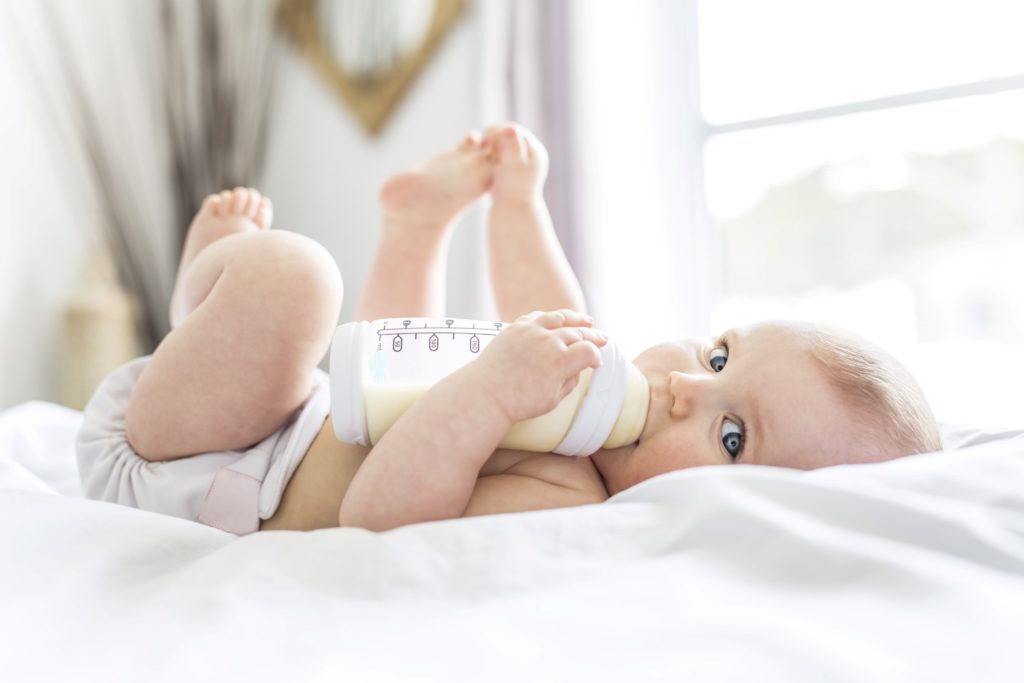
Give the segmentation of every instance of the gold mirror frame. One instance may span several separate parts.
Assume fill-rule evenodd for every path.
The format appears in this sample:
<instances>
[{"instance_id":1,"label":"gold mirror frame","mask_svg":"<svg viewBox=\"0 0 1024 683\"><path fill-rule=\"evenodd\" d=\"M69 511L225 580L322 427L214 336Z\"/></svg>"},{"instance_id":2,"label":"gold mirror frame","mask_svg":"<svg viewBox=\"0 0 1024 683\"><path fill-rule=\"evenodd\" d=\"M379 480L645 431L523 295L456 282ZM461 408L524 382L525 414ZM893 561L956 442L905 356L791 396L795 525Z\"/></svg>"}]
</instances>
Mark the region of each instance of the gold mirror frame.
<instances>
[{"instance_id":1,"label":"gold mirror frame","mask_svg":"<svg viewBox=\"0 0 1024 683\"><path fill-rule=\"evenodd\" d=\"M379 133L387 120L418 75L446 36L465 6L467 0L436 0L432 20L420 45L392 66L384 76L370 80L353 78L331 53L318 26L318 0L280 0L277 10L277 23L284 35L295 44L352 110L371 135Z\"/></svg>"}]
</instances>

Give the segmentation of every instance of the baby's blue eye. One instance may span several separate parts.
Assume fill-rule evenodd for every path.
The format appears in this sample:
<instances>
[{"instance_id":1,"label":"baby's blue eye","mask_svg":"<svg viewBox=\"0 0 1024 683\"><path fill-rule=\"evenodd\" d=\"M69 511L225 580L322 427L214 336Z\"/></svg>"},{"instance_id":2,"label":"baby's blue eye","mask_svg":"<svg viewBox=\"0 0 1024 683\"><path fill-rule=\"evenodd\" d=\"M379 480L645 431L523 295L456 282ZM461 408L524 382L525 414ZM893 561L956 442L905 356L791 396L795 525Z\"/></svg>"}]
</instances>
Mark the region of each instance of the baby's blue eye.
<instances>
[{"instance_id":1,"label":"baby's blue eye","mask_svg":"<svg viewBox=\"0 0 1024 683\"><path fill-rule=\"evenodd\" d=\"M723 347L716 347L710 352L709 362L712 368L716 373L721 371L725 366L728 359L728 351Z\"/></svg>"},{"instance_id":2,"label":"baby's blue eye","mask_svg":"<svg viewBox=\"0 0 1024 683\"><path fill-rule=\"evenodd\" d=\"M724 419L721 429L721 434L722 444L734 460L739 456L743 449L744 437L742 427L735 422L729 419Z\"/></svg>"}]
</instances>

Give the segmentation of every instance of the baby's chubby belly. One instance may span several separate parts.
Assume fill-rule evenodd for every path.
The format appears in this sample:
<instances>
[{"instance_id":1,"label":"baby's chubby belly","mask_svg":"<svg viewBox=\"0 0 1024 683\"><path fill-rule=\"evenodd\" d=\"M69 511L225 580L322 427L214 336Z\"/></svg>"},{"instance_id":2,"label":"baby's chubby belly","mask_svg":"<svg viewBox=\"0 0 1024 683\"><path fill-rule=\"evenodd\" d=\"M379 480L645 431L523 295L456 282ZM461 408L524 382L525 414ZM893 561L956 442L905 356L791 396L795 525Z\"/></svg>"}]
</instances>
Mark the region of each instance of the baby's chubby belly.
<instances>
[{"instance_id":1,"label":"baby's chubby belly","mask_svg":"<svg viewBox=\"0 0 1024 683\"><path fill-rule=\"evenodd\" d=\"M332 421L329 416L287 485L278 508L273 516L261 523L261 530L311 530L338 526L338 512L342 501L356 473L372 448L339 441L334 434ZM481 468L480 478L508 472L514 468L516 474L575 487L592 489L606 498L607 494L595 467L588 458L575 458L552 454L503 449L498 449Z\"/></svg>"}]
</instances>

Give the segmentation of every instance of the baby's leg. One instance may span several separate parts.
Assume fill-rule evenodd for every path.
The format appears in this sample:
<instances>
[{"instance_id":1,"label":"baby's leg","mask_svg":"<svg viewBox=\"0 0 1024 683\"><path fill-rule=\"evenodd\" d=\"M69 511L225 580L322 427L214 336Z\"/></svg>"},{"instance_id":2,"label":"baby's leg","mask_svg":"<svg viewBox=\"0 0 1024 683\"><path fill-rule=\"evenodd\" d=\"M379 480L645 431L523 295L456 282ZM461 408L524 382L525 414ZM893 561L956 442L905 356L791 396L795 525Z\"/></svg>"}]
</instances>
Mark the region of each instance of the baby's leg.
<instances>
[{"instance_id":1,"label":"baby's leg","mask_svg":"<svg viewBox=\"0 0 1024 683\"><path fill-rule=\"evenodd\" d=\"M355 319L364 320L400 316L436 316L444 314L445 256L451 232L459 215L485 192L490 185L492 164L487 160L481 146L481 136L475 132L469 134L457 147L441 154L420 167L398 173L385 184L380 194L382 217L381 240L354 314Z\"/></svg>"},{"instance_id":2,"label":"baby's leg","mask_svg":"<svg viewBox=\"0 0 1024 683\"><path fill-rule=\"evenodd\" d=\"M567 308L585 312L586 306L581 287L567 260L556 235L541 191L548 169L548 153L532 133L515 124L499 124L486 129L484 147L497 161L491 193L493 200L489 221L489 247L490 269L496 305L502 320L508 321L533 310L551 310Z\"/></svg>"},{"instance_id":3,"label":"baby's leg","mask_svg":"<svg viewBox=\"0 0 1024 683\"><path fill-rule=\"evenodd\" d=\"M135 450L147 460L168 460L203 452L238 449L254 444L277 430L310 394L313 370L325 353L338 318L342 295L342 282L333 259L317 242L293 233L269 230L269 205L255 191L240 189L208 198L190 227L171 307L172 330L160 344L132 392L126 414L127 437Z\"/></svg>"}]
</instances>

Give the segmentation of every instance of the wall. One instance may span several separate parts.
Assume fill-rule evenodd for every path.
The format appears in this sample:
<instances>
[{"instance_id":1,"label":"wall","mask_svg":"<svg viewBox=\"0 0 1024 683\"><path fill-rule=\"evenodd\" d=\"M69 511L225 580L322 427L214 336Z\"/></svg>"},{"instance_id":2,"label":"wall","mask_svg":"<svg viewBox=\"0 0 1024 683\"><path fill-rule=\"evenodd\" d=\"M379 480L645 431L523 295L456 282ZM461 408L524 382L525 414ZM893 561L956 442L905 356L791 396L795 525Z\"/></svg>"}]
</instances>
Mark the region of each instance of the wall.
<instances>
[{"instance_id":1,"label":"wall","mask_svg":"<svg viewBox=\"0 0 1024 683\"><path fill-rule=\"evenodd\" d=\"M346 293L341 320L349 320L378 236L377 188L395 170L419 162L457 142L469 128L480 125L480 10L473 2L421 75L379 137L367 137L339 99L321 81L309 65L290 53L280 85L263 190L275 201L277 227L306 234L322 242L334 254L345 278ZM0 409L31 399L57 400L60 321L64 304L74 292L95 234L93 221L76 210L61 189L58 156L48 150L40 117L32 113L31 97L4 45L0 45L0 146L5 160L0 165ZM478 212L469 214L452 241L449 265L449 313L456 315L488 317L493 314L481 283L483 245ZM42 35L29 35L25 40L46 40Z\"/></svg>"},{"instance_id":2,"label":"wall","mask_svg":"<svg viewBox=\"0 0 1024 683\"><path fill-rule=\"evenodd\" d=\"M335 93L326 88L312 68L295 55L289 57L278 103L264 189L274 201L277 227L297 231L317 239L335 255L345 279L345 299L341 320L349 320L363 280L368 272L370 256L377 243L379 226L377 194L382 183L397 170L423 161L459 141L471 127L480 127L480 10L471 2L467 11L414 84L380 136L369 138ZM478 271L483 235L472 229L479 220L479 212L469 214L452 241L449 265L449 314L469 316L485 312Z\"/></svg>"}]
</instances>

